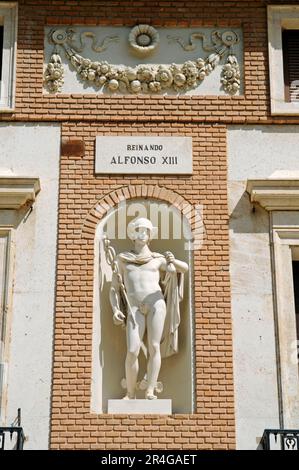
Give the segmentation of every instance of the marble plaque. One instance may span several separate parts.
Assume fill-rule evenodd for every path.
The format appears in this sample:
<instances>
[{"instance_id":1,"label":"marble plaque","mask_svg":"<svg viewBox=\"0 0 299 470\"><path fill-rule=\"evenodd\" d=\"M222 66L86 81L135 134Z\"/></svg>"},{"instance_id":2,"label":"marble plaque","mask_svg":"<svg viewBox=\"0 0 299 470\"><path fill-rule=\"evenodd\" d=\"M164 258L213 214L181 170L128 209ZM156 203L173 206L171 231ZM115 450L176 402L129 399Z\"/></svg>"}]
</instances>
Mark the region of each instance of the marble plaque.
<instances>
[{"instance_id":1,"label":"marble plaque","mask_svg":"<svg viewBox=\"0 0 299 470\"><path fill-rule=\"evenodd\" d=\"M109 399L108 402L108 413L111 414L165 414L169 415L172 414L172 399L159 399L155 400L137 399L128 400L118 399Z\"/></svg>"},{"instance_id":2,"label":"marble plaque","mask_svg":"<svg viewBox=\"0 0 299 470\"><path fill-rule=\"evenodd\" d=\"M96 136L96 143L95 172L97 174L192 174L192 138L172 136L167 137L155 136Z\"/></svg>"}]
</instances>

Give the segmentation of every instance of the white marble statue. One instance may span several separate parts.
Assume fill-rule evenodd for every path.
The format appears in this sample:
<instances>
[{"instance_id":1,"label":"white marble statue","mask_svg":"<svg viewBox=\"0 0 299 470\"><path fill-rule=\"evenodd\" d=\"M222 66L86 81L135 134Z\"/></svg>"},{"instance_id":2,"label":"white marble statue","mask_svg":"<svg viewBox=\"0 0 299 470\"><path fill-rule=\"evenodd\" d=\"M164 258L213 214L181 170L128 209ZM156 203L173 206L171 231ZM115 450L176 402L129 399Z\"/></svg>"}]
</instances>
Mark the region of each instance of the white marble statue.
<instances>
[{"instance_id":1,"label":"white marble statue","mask_svg":"<svg viewBox=\"0 0 299 470\"><path fill-rule=\"evenodd\" d=\"M183 273L188 270L188 266L185 262L177 260L171 252L166 252L165 255L152 252L149 247L149 243L155 231L151 221L145 218L139 218L128 225L128 235L134 243L134 250L121 253L117 256L114 265L114 271L110 293L110 300L113 311L113 320L116 325L126 325L127 354L125 364L127 394L124 399L136 399L137 380L139 368L139 354L141 347L148 358L147 365L145 399L156 399L157 382L161 364L161 357L170 356L178 351L178 328L180 321L179 303L183 295ZM147 330L147 346L142 341Z\"/></svg>"}]
</instances>

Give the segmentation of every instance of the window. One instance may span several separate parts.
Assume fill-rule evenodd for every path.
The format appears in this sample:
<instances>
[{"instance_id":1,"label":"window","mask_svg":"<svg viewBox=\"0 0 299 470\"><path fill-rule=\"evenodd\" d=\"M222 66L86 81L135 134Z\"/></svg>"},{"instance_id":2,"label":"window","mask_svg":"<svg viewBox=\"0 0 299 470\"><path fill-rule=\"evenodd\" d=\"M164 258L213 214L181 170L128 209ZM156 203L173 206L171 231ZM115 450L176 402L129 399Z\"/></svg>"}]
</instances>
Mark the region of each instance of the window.
<instances>
[{"instance_id":1,"label":"window","mask_svg":"<svg viewBox=\"0 0 299 470\"><path fill-rule=\"evenodd\" d=\"M276 352L277 362L280 423L280 428L291 429L297 429L299 420L299 381L297 347L298 330L296 326L296 320L298 323L298 293L299 271L298 267L299 261L299 179L270 179L248 180L246 189L250 196L251 202L256 202L269 211L270 233L270 239L273 279L273 294L274 317L276 333Z\"/></svg>"},{"instance_id":2,"label":"window","mask_svg":"<svg viewBox=\"0 0 299 470\"><path fill-rule=\"evenodd\" d=\"M299 115L299 6L293 5L273 5L268 7L268 37L269 59L271 107L271 113L279 115Z\"/></svg>"},{"instance_id":3,"label":"window","mask_svg":"<svg viewBox=\"0 0 299 470\"><path fill-rule=\"evenodd\" d=\"M294 289L295 307L296 321L297 341L299 341L299 261L293 261L293 277Z\"/></svg>"},{"instance_id":4,"label":"window","mask_svg":"<svg viewBox=\"0 0 299 470\"><path fill-rule=\"evenodd\" d=\"M5 421L5 416L7 397L7 375L9 359L9 346L11 326L11 315L13 272L13 265L15 238L15 232L20 220L20 216L19 209L27 204L27 207L35 201L37 195L40 190L40 183L38 178L7 176L0 177L0 424Z\"/></svg>"},{"instance_id":5,"label":"window","mask_svg":"<svg viewBox=\"0 0 299 470\"><path fill-rule=\"evenodd\" d=\"M6 369L5 365L7 361L6 362L7 346L6 342L7 336L7 322L8 300L8 275L9 259L10 237L10 233L7 231L0 231L0 416L1 416L4 403L4 396L3 396L5 381Z\"/></svg>"},{"instance_id":6,"label":"window","mask_svg":"<svg viewBox=\"0 0 299 470\"><path fill-rule=\"evenodd\" d=\"M14 105L15 75L16 40L16 12L17 8L15 3L7 2L1 2L0 5L0 111L11 110Z\"/></svg>"},{"instance_id":7,"label":"window","mask_svg":"<svg viewBox=\"0 0 299 470\"><path fill-rule=\"evenodd\" d=\"M287 29L282 31L283 56L284 70L285 98L285 102L299 102L299 30L289 30Z\"/></svg>"},{"instance_id":8,"label":"window","mask_svg":"<svg viewBox=\"0 0 299 470\"><path fill-rule=\"evenodd\" d=\"M296 326L296 320L298 323L298 316L295 304L296 298L298 294L298 288L295 293L294 283L298 283L297 269L298 265L296 254L298 250L299 240L299 221L298 212L294 211L273 211L270 217L272 228L274 263L274 278L276 306L277 345L277 349L280 373L280 394L282 405L282 419L281 426L288 429L297 428L299 416L299 385L298 362L298 351L297 346L298 330Z\"/></svg>"}]
</instances>

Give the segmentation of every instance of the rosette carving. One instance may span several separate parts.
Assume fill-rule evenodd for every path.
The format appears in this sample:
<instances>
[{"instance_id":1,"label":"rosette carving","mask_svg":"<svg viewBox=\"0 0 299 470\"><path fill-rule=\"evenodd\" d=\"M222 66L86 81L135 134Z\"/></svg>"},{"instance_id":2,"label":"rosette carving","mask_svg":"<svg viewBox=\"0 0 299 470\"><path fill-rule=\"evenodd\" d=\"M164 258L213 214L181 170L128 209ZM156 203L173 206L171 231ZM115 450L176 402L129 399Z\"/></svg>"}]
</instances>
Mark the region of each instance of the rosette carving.
<instances>
[{"instance_id":1,"label":"rosette carving","mask_svg":"<svg viewBox=\"0 0 299 470\"><path fill-rule=\"evenodd\" d=\"M159 35L156 29L151 26L145 24L141 24L134 27L131 31L129 35L129 42L130 46L139 57L144 57L152 53L156 49L159 44Z\"/></svg>"}]
</instances>

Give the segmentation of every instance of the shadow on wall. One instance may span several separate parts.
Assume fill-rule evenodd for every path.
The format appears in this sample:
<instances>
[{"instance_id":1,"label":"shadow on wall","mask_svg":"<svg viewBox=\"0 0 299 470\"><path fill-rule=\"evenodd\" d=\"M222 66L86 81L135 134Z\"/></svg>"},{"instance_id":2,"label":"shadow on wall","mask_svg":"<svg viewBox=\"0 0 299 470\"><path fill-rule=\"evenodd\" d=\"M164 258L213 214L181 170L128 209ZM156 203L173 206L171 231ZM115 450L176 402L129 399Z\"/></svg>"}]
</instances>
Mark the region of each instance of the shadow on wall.
<instances>
[{"instance_id":1,"label":"shadow on wall","mask_svg":"<svg viewBox=\"0 0 299 470\"><path fill-rule=\"evenodd\" d=\"M245 190L237 201L230 215L229 227L232 232L237 233L249 233L247 234L269 233L269 215L267 211L257 204L252 204L248 193Z\"/></svg>"},{"instance_id":2,"label":"shadow on wall","mask_svg":"<svg viewBox=\"0 0 299 470\"><path fill-rule=\"evenodd\" d=\"M26 204L26 205L22 206L19 210L1 210L1 217L2 225L4 226L11 227L15 229L17 229L19 225L26 223L27 219L30 217L31 213L34 218L35 214L32 209L32 206Z\"/></svg>"}]
</instances>

